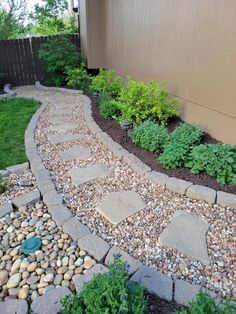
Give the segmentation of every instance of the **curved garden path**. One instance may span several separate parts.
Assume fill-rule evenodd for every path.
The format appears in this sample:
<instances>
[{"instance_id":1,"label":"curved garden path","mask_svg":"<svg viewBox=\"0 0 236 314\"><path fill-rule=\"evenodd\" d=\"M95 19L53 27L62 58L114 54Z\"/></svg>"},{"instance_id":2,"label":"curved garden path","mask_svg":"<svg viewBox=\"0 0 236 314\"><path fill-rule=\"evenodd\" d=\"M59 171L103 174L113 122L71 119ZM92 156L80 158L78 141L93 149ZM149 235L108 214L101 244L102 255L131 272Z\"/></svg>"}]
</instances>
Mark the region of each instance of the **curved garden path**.
<instances>
[{"instance_id":1,"label":"curved garden path","mask_svg":"<svg viewBox=\"0 0 236 314\"><path fill-rule=\"evenodd\" d=\"M50 172L53 182L68 208L74 212L80 221L89 227L91 231L104 239L111 245L115 244L146 264L151 265L174 278L179 278L205 286L223 296L229 296L233 294L233 299L236 300L234 257L235 259L233 227L236 219L232 209L215 204L211 205L203 201L196 201L166 190L162 187L152 183L142 176L134 172L124 161L117 158L109 148L101 142L89 129L84 116L84 103L89 99L83 95L70 95L52 91L38 91L33 86L17 88L18 96L37 97L47 100L49 104L39 120L35 135L36 142L45 166ZM113 217L109 207L116 207L114 199L109 197L115 192L121 192L122 197L118 194L112 195L118 198L122 211L127 215L136 212L116 225L120 217ZM88 181L88 172L84 173L76 168L88 168L92 166L100 168L90 170L89 175L96 179L80 184L85 175ZM132 202L127 204L124 191L132 191ZM170 248L167 243L174 248L173 242L175 238L182 243L179 249ZM187 250L189 254L179 253ZM205 234L208 229L205 243Z\"/></svg>"}]
</instances>

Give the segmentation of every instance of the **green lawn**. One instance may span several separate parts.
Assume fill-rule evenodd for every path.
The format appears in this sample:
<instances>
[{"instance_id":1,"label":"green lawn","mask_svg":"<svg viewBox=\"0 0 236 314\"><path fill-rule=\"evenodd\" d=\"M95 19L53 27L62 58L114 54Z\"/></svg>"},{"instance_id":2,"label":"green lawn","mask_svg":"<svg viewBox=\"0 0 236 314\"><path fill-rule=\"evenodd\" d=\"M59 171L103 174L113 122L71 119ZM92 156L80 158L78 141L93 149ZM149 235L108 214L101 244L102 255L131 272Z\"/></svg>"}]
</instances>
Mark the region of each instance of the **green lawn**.
<instances>
[{"instance_id":1,"label":"green lawn","mask_svg":"<svg viewBox=\"0 0 236 314\"><path fill-rule=\"evenodd\" d=\"M4 169L9 166L22 163L28 160L25 153L24 138L24 134L30 120L32 116L39 107L39 102L27 99L21 98L15 98L11 99L5 100L0 101L0 169Z\"/></svg>"}]
</instances>

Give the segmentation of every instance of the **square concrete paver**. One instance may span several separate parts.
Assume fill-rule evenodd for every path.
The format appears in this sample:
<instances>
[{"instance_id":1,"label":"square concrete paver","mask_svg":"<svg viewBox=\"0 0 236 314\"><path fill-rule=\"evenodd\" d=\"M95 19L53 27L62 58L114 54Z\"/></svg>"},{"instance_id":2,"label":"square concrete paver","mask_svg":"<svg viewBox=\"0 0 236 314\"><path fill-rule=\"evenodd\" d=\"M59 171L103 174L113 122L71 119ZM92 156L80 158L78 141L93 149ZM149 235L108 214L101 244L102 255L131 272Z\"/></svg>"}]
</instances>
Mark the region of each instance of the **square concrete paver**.
<instances>
[{"instance_id":1,"label":"square concrete paver","mask_svg":"<svg viewBox=\"0 0 236 314\"><path fill-rule=\"evenodd\" d=\"M76 124L60 124L62 125L58 125L53 127L49 127L48 130L51 131L58 131L65 132L72 131L78 128L79 126Z\"/></svg>"},{"instance_id":2,"label":"square concrete paver","mask_svg":"<svg viewBox=\"0 0 236 314\"><path fill-rule=\"evenodd\" d=\"M109 175L109 172L106 165L102 164L98 164L100 165L91 166L80 168L73 168L69 173L70 176L74 185L79 185L84 183L89 182L95 179L102 178L100 177L105 177Z\"/></svg>"},{"instance_id":3,"label":"square concrete paver","mask_svg":"<svg viewBox=\"0 0 236 314\"><path fill-rule=\"evenodd\" d=\"M82 138L83 136L84 135L70 134L54 134L52 135L48 135L48 138L51 143L52 144L56 145L61 143L73 141L76 141Z\"/></svg>"},{"instance_id":4,"label":"square concrete paver","mask_svg":"<svg viewBox=\"0 0 236 314\"><path fill-rule=\"evenodd\" d=\"M139 194L133 191L121 191L119 192L114 192L108 195L104 201L99 205L98 210L101 215L102 215L113 224L118 224L128 217L135 214L140 211L144 209L146 206Z\"/></svg>"},{"instance_id":5,"label":"square concrete paver","mask_svg":"<svg viewBox=\"0 0 236 314\"><path fill-rule=\"evenodd\" d=\"M161 234L159 238L159 243L168 247L174 248L186 255L200 261L207 266L210 262L208 254L206 239L206 234L209 228L209 224L205 221L196 216L180 210L177 210L174 214L171 223Z\"/></svg>"},{"instance_id":6,"label":"square concrete paver","mask_svg":"<svg viewBox=\"0 0 236 314\"><path fill-rule=\"evenodd\" d=\"M73 147L61 152L61 156L64 162L65 161L69 161L75 159L83 158L87 158L90 157L91 153L91 150L89 148L77 147Z\"/></svg>"}]
</instances>

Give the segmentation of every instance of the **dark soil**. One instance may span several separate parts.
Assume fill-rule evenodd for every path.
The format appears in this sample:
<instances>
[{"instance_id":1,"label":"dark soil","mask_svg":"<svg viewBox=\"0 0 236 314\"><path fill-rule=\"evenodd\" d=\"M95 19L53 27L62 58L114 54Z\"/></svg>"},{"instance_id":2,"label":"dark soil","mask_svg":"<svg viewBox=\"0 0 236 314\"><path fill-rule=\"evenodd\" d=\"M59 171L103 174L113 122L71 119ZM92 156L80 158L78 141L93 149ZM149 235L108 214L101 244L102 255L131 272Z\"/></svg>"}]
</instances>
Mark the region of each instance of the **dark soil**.
<instances>
[{"instance_id":1,"label":"dark soil","mask_svg":"<svg viewBox=\"0 0 236 314\"><path fill-rule=\"evenodd\" d=\"M112 139L123 146L127 150L131 153L135 155L146 164L153 170L167 174L169 176L193 182L194 184L203 185L217 190L236 194L236 186L228 185L221 185L212 177L205 173L201 173L196 175L192 174L189 169L185 168L179 168L172 170L165 169L160 163L158 159L158 156L151 152L145 150L135 145L131 142L129 137L126 143L124 132L116 121L112 120L106 120L100 116L98 105L96 100L88 95L92 102L92 110L93 118L103 131L107 133ZM173 131L176 126L183 122L180 118L176 118L171 120L168 126L168 131ZM220 142L213 138L208 134L206 132L203 137L202 143L213 144Z\"/></svg>"},{"instance_id":2,"label":"dark soil","mask_svg":"<svg viewBox=\"0 0 236 314\"><path fill-rule=\"evenodd\" d=\"M145 295L147 299L148 307L147 314L171 314L175 312L175 311L179 311L179 312L184 308L176 303L177 302L171 301L167 301L163 299L161 299L155 295L151 294L146 292Z\"/></svg>"},{"instance_id":3,"label":"dark soil","mask_svg":"<svg viewBox=\"0 0 236 314\"><path fill-rule=\"evenodd\" d=\"M0 89L0 95L2 94L6 94L5 93L4 91Z\"/></svg>"}]
</instances>

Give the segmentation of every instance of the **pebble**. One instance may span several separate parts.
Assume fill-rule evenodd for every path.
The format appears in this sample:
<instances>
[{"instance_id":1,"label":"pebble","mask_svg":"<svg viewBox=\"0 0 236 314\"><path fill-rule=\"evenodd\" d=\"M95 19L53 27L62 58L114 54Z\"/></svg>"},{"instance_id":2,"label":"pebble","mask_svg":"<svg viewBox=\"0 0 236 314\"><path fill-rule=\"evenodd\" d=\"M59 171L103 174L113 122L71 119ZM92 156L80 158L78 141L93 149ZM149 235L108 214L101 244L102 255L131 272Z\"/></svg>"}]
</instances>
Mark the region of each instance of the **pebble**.
<instances>
[{"instance_id":1,"label":"pebble","mask_svg":"<svg viewBox=\"0 0 236 314\"><path fill-rule=\"evenodd\" d=\"M38 276L30 276L27 280L27 284L30 285L34 284L39 281L40 277Z\"/></svg>"},{"instance_id":2,"label":"pebble","mask_svg":"<svg viewBox=\"0 0 236 314\"><path fill-rule=\"evenodd\" d=\"M18 298L23 300L27 299L27 298L29 294L29 289L27 288L22 288L20 290L19 289Z\"/></svg>"},{"instance_id":3,"label":"pebble","mask_svg":"<svg viewBox=\"0 0 236 314\"><path fill-rule=\"evenodd\" d=\"M21 274L19 273L15 273L17 274L12 275L9 279L7 283L7 287L8 289L12 288L16 288L19 284L21 280Z\"/></svg>"},{"instance_id":4,"label":"pebble","mask_svg":"<svg viewBox=\"0 0 236 314\"><path fill-rule=\"evenodd\" d=\"M1 287L7 283L8 279L8 271L4 270L1 270L0 273L0 287Z\"/></svg>"},{"instance_id":5,"label":"pebble","mask_svg":"<svg viewBox=\"0 0 236 314\"><path fill-rule=\"evenodd\" d=\"M53 283L55 286L60 285L63 279L63 275L61 274L57 274L54 279L54 282Z\"/></svg>"},{"instance_id":6,"label":"pebble","mask_svg":"<svg viewBox=\"0 0 236 314\"><path fill-rule=\"evenodd\" d=\"M65 256L62 260L62 266L67 266L69 262L69 260L68 256Z\"/></svg>"},{"instance_id":7,"label":"pebble","mask_svg":"<svg viewBox=\"0 0 236 314\"><path fill-rule=\"evenodd\" d=\"M81 258L78 258L75 263L75 266L81 266L84 262L85 261Z\"/></svg>"},{"instance_id":8,"label":"pebble","mask_svg":"<svg viewBox=\"0 0 236 314\"><path fill-rule=\"evenodd\" d=\"M17 261L16 259L12 265L11 269L11 273L13 273L18 270L20 269L21 261L22 263L21 259L17 259Z\"/></svg>"},{"instance_id":9,"label":"pebble","mask_svg":"<svg viewBox=\"0 0 236 314\"><path fill-rule=\"evenodd\" d=\"M59 268L58 268L57 272L59 273L57 274L63 274L67 272L68 271L68 267L67 266L63 266Z\"/></svg>"},{"instance_id":10,"label":"pebble","mask_svg":"<svg viewBox=\"0 0 236 314\"><path fill-rule=\"evenodd\" d=\"M15 229L16 228L12 225L8 227L7 230L8 233L12 233Z\"/></svg>"},{"instance_id":11,"label":"pebble","mask_svg":"<svg viewBox=\"0 0 236 314\"><path fill-rule=\"evenodd\" d=\"M30 272L34 272L36 270L37 266L37 262L33 262L30 264L29 265L27 268L27 271Z\"/></svg>"},{"instance_id":12,"label":"pebble","mask_svg":"<svg viewBox=\"0 0 236 314\"><path fill-rule=\"evenodd\" d=\"M64 275L64 279L69 281L70 280L71 280L74 274L75 273L71 270L67 271Z\"/></svg>"},{"instance_id":13,"label":"pebble","mask_svg":"<svg viewBox=\"0 0 236 314\"><path fill-rule=\"evenodd\" d=\"M96 261L91 259L87 261L83 264L83 266L85 269L89 269L93 266L94 266L96 262L94 262Z\"/></svg>"},{"instance_id":14,"label":"pebble","mask_svg":"<svg viewBox=\"0 0 236 314\"><path fill-rule=\"evenodd\" d=\"M45 275L43 279L44 282L50 283L54 281L54 275L52 273L48 273L50 274Z\"/></svg>"}]
</instances>

